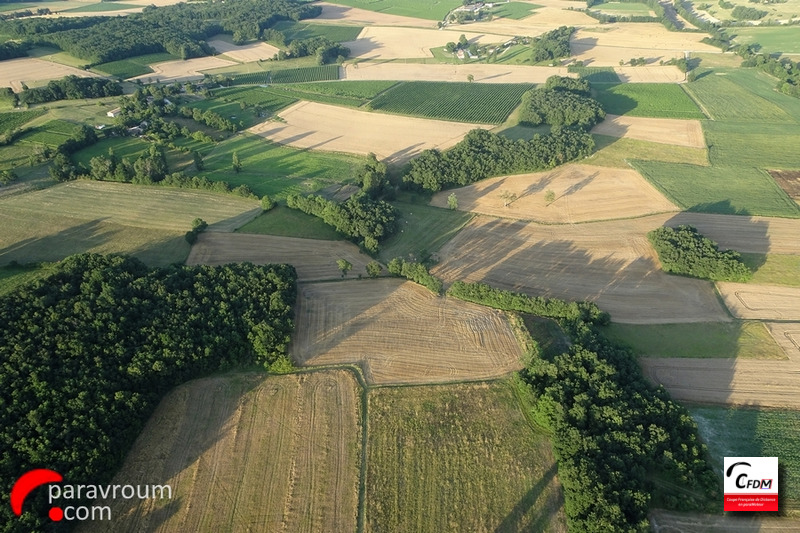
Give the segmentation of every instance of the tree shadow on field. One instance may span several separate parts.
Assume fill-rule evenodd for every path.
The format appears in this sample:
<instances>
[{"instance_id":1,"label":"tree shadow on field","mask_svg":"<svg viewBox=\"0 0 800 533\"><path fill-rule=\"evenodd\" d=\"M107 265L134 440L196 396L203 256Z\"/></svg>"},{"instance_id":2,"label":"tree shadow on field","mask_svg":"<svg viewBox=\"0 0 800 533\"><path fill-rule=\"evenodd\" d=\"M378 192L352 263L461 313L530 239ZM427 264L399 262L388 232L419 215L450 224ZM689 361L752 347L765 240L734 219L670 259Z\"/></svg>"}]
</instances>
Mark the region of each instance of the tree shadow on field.
<instances>
[{"instance_id":1,"label":"tree shadow on field","mask_svg":"<svg viewBox=\"0 0 800 533\"><path fill-rule=\"evenodd\" d=\"M549 484L555 483L555 476L557 472L557 467L555 463L542 476L536 483L520 500L498 526L494 529L494 533L531 532L542 532L551 530L550 525L554 515L558 513L563 504L563 494L561 490L553 491L548 497L548 501L539 503L538 507L544 511L536 516L529 516L530 510L535 506Z\"/></svg>"},{"instance_id":2,"label":"tree shadow on field","mask_svg":"<svg viewBox=\"0 0 800 533\"><path fill-rule=\"evenodd\" d=\"M112 240L116 231L113 227L108 226L104 223L109 217L105 217L86 222L61 230L49 235L25 238L0 250L0 264L6 264L15 261L23 264L32 262L49 261L58 261L69 255L99 247Z\"/></svg>"}]
</instances>

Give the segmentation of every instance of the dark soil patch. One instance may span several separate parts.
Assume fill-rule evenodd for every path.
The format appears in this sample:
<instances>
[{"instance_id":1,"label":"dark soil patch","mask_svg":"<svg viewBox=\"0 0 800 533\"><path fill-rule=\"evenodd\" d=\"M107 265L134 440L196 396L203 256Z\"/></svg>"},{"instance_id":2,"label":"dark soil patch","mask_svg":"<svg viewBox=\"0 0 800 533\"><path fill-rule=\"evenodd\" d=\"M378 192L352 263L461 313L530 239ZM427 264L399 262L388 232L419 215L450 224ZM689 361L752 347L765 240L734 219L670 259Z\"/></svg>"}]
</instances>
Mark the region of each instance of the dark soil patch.
<instances>
[{"instance_id":1,"label":"dark soil patch","mask_svg":"<svg viewBox=\"0 0 800 533\"><path fill-rule=\"evenodd\" d=\"M788 171L770 170L769 173L780 187L794 200L800 200L800 171Z\"/></svg>"}]
</instances>

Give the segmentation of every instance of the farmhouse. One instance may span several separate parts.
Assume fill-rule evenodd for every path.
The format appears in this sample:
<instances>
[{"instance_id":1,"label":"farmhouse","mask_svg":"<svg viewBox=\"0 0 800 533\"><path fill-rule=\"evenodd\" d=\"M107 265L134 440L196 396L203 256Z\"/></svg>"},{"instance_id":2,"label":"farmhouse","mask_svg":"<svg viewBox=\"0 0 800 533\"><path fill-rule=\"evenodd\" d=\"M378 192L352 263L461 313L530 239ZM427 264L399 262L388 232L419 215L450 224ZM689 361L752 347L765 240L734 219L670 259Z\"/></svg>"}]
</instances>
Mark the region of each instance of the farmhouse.
<instances>
[{"instance_id":1,"label":"farmhouse","mask_svg":"<svg viewBox=\"0 0 800 533\"><path fill-rule=\"evenodd\" d=\"M108 117L114 118L120 115L121 113L121 108L118 107L106 113Z\"/></svg>"}]
</instances>

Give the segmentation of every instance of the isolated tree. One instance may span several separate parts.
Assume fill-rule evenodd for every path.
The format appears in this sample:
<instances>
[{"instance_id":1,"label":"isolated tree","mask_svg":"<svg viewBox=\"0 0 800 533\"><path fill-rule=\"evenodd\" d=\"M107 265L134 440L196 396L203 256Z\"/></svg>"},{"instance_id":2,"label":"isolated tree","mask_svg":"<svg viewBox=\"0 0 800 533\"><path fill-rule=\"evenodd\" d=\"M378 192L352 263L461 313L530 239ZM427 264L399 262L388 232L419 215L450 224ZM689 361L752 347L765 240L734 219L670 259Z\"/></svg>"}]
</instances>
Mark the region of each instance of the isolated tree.
<instances>
[{"instance_id":1,"label":"isolated tree","mask_svg":"<svg viewBox=\"0 0 800 533\"><path fill-rule=\"evenodd\" d=\"M237 173L241 170L242 166L238 155L238 152L234 151L232 155L232 166L233 170Z\"/></svg>"},{"instance_id":2,"label":"isolated tree","mask_svg":"<svg viewBox=\"0 0 800 533\"><path fill-rule=\"evenodd\" d=\"M447 198L448 208L452 210L456 210L458 207L458 202L455 193L451 193Z\"/></svg>"},{"instance_id":3,"label":"isolated tree","mask_svg":"<svg viewBox=\"0 0 800 533\"><path fill-rule=\"evenodd\" d=\"M378 277L381 273L383 268L378 262L373 260L369 262L366 266L366 271L369 277L374 278Z\"/></svg>"},{"instance_id":4,"label":"isolated tree","mask_svg":"<svg viewBox=\"0 0 800 533\"><path fill-rule=\"evenodd\" d=\"M467 81L471 83L472 82L474 81L474 75L472 74L468 74L467 79Z\"/></svg>"},{"instance_id":5,"label":"isolated tree","mask_svg":"<svg viewBox=\"0 0 800 533\"><path fill-rule=\"evenodd\" d=\"M464 34L461 34L458 41L459 47L460 48L466 48L468 45L468 39L466 38Z\"/></svg>"},{"instance_id":6,"label":"isolated tree","mask_svg":"<svg viewBox=\"0 0 800 533\"><path fill-rule=\"evenodd\" d=\"M342 277L346 277L344 276L351 270L353 265L348 261L344 259L341 259L337 260L337 265L340 270L342 273Z\"/></svg>"},{"instance_id":7,"label":"isolated tree","mask_svg":"<svg viewBox=\"0 0 800 533\"><path fill-rule=\"evenodd\" d=\"M198 171L202 171L204 168L204 163L201 155L196 151L192 151L193 161L195 167Z\"/></svg>"},{"instance_id":8,"label":"isolated tree","mask_svg":"<svg viewBox=\"0 0 800 533\"><path fill-rule=\"evenodd\" d=\"M555 193L552 189L548 189L545 193L545 196L544 196L546 204L550 204L555 201L556 197Z\"/></svg>"},{"instance_id":9,"label":"isolated tree","mask_svg":"<svg viewBox=\"0 0 800 533\"><path fill-rule=\"evenodd\" d=\"M507 207L517 199L517 194L510 191L503 191L500 196L504 201L504 207Z\"/></svg>"},{"instance_id":10,"label":"isolated tree","mask_svg":"<svg viewBox=\"0 0 800 533\"><path fill-rule=\"evenodd\" d=\"M276 204L276 202L267 195L265 194L261 199L261 206L263 211L268 211L274 208Z\"/></svg>"},{"instance_id":11,"label":"isolated tree","mask_svg":"<svg viewBox=\"0 0 800 533\"><path fill-rule=\"evenodd\" d=\"M9 170L2 170L0 173L0 185L7 185L18 179L17 175L13 171Z\"/></svg>"}]
</instances>

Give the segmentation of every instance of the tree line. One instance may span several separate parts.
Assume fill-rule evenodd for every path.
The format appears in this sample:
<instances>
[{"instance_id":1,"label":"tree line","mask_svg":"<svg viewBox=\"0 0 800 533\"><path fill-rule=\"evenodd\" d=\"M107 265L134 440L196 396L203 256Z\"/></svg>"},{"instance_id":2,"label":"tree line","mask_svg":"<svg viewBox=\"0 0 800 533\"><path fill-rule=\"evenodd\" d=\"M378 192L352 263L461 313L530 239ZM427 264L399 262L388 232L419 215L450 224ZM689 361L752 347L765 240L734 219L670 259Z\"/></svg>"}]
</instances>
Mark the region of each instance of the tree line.
<instances>
[{"instance_id":1,"label":"tree line","mask_svg":"<svg viewBox=\"0 0 800 533\"><path fill-rule=\"evenodd\" d=\"M707 449L699 439L696 425L684 407L672 401L663 387L654 387L646 381L634 356L626 350L611 344L598 331L596 326L607 321L608 315L589 307L580 312L570 303L553 301L551 313L571 341L570 351L546 360L535 340L528 338L527 365L518 375L535 396L534 419L552 433L560 480L565 492L565 508L569 530L591 532L649 532L647 513L655 489L653 478L658 477L680 485L684 492L664 495L660 504L670 509L711 511L719 495L718 479L707 461ZM498 308L526 312L528 296L491 288L485 284L453 283L448 294Z\"/></svg>"},{"instance_id":2,"label":"tree line","mask_svg":"<svg viewBox=\"0 0 800 533\"><path fill-rule=\"evenodd\" d=\"M319 16L322 8L297 0L230 0L225 2L183 3L171 6L145 8L141 13L120 17L95 17L19 19L0 23L0 33L36 44L54 46L93 64L97 64L150 53L167 52L183 59L210 55L212 51L205 39L222 32L236 34L240 40L258 39L264 30L282 20L299 20Z\"/></svg>"},{"instance_id":3,"label":"tree line","mask_svg":"<svg viewBox=\"0 0 800 533\"><path fill-rule=\"evenodd\" d=\"M0 364L0 439L4 444L0 465L6 498L14 480L30 469L46 466L59 472L73 484L108 482L163 395L177 385L209 373L256 363L269 367L286 364L289 339L293 330L293 307L296 297L296 272L290 265L174 266L152 270L134 258L82 254L62 260L51 275L0 297ZM27 500L22 518L15 518L6 504L0 513L4 531L48 531L55 525L47 518L46 491L40 491Z\"/></svg>"},{"instance_id":4,"label":"tree line","mask_svg":"<svg viewBox=\"0 0 800 533\"><path fill-rule=\"evenodd\" d=\"M569 41L571 36L575 32L575 27L562 26L554 30L552 30L534 38L531 42L531 57L533 62L537 62L557 59L571 56Z\"/></svg>"},{"instance_id":5,"label":"tree line","mask_svg":"<svg viewBox=\"0 0 800 533\"><path fill-rule=\"evenodd\" d=\"M51 80L46 86L34 88L26 88L16 95L19 106L62 100L69 100L91 98L99 98L113 96L119 96L123 94L122 86L118 83L107 79L86 77L82 78L74 75L70 75L57 80Z\"/></svg>"},{"instance_id":6,"label":"tree line","mask_svg":"<svg viewBox=\"0 0 800 533\"><path fill-rule=\"evenodd\" d=\"M391 260L387 265L387 269L389 273L395 276L402 277L426 287L432 292L437 295L441 294L443 288L443 284L442 280L432 275L424 263L406 261L398 257Z\"/></svg>"},{"instance_id":7,"label":"tree line","mask_svg":"<svg viewBox=\"0 0 800 533\"><path fill-rule=\"evenodd\" d=\"M397 210L390 204L382 200L374 199L362 190L341 203L316 195L304 195L290 194L287 198L287 207L296 209L320 218L326 223L342 234L352 238L361 246L370 252L374 253L378 251L379 242L392 235L397 230Z\"/></svg>"},{"instance_id":8,"label":"tree line","mask_svg":"<svg viewBox=\"0 0 800 533\"><path fill-rule=\"evenodd\" d=\"M676 228L661 227L651 231L647 234L648 239L658 254L662 269L666 272L716 281L730 281L743 282L749 280L752 276L752 271L741 260L740 254L733 250L720 251L716 242L700 234L696 228L690 225L681 225Z\"/></svg>"},{"instance_id":9,"label":"tree line","mask_svg":"<svg viewBox=\"0 0 800 533\"><path fill-rule=\"evenodd\" d=\"M531 140L511 140L499 135L480 129L470 131L465 138L445 153L435 149L426 150L410 162L409 169L402 179L404 183L430 191L438 191L444 188L467 185L487 177L549 169L567 162L590 155L595 146L593 138L587 133L564 128L553 128L549 135L535 134Z\"/></svg>"}]
</instances>

